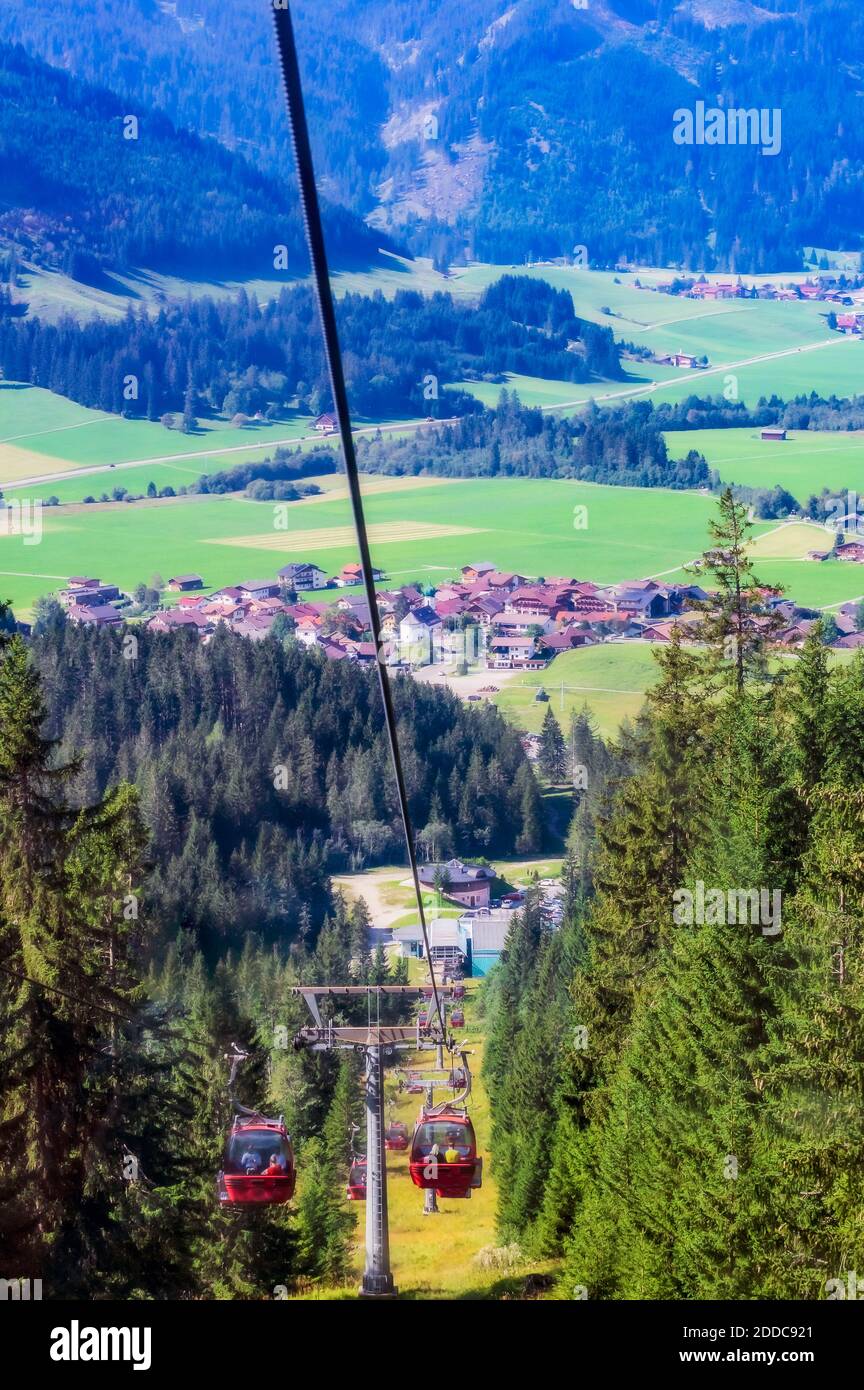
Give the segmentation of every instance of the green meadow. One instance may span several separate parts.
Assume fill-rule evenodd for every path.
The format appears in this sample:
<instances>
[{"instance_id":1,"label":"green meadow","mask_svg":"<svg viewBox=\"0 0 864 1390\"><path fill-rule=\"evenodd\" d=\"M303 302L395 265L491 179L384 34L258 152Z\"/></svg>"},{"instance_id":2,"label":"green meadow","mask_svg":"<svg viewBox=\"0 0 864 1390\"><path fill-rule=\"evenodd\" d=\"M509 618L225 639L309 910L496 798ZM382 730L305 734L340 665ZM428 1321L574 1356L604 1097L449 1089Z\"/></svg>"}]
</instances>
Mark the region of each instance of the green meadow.
<instances>
[{"instance_id":1,"label":"green meadow","mask_svg":"<svg viewBox=\"0 0 864 1390\"><path fill-rule=\"evenodd\" d=\"M634 642L615 642L565 652L557 657L547 671L510 678L493 700L504 715L521 730L539 733L547 708L551 708L566 734L572 714L588 705L599 733L614 737L623 719L635 719L644 701L644 692L656 680L658 670L652 645ZM536 699L541 689L549 695L549 702Z\"/></svg>"},{"instance_id":2,"label":"green meadow","mask_svg":"<svg viewBox=\"0 0 864 1390\"><path fill-rule=\"evenodd\" d=\"M375 562L395 580L437 583L471 561L487 560L530 577L574 576L608 584L641 577L687 578L683 568L704 550L716 500L703 493L621 488L547 479L444 480L420 487L415 480L386 480L368 475L366 507ZM201 572L208 587L271 576L287 561L304 557L333 574L356 555L347 496L341 494L279 507L232 496L43 509L43 537L38 545L24 545L21 536L0 535L0 575L4 597L11 598L22 618L38 596L61 587L68 575L87 570L128 590L155 573ZM856 566L834 560L820 564L796 558L810 541L795 535L795 544L784 548L767 542L757 570L766 581L784 583L799 602L821 607L857 597L864 584ZM772 523L758 525L756 536L777 530ZM813 527L814 545L825 535ZM93 486L106 475L92 475Z\"/></svg>"},{"instance_id":3,"label":"green meadow","mask_svg":"<svg viewBox=\"0 0 864 1390\"><path fill-rule=\"evenodd\" d=\"M476 481L450 481L419 489L409 480L387 492L367 494L367 513L375 562L396 579L435 582L470 562L484 559L531 576L573 575L607 583L659 573L686 563L703 550L714 500L703 494L596 486L563 480L500 479ZM60 587L68 575L86 570L128 589L157 572L166 578L173 573L200 571L208 587L272 575L288 560L306 557L332 574L356 556L347 497L290 504L277 514L287 529L274 530L274 505L230 497L43 510L42 543L26 547L17 536L0 536L0 575L5 593L23 617L39 595ZM574 521L588 524L575 530Z\"/></svg>"},{"instance_id":4,"label":"green meadow","mask_svg":"<svg viewBox=\"0 0 864 1390\"><path fill-rule=\"evenodd\" d=\"M71 279L64 274L29 266L19 276L21 295L29 304L29 313L53 322L68 313L84 318L97 315L114 318L124 316L129 305L143 303L157 311L166 300L208 297L232 297L241 289L263 301L276 297L286 285L297 283L299 276L274 273L272 277L244 279L181 278L146 269L106 273L103 285L98 288ZM370 294L377 290L391 298L401 288L429 293L453 287L446 276L434 270L430 260L421 258L412 261L381 250L375 264L365 269L337 271L332 278L334 292L339 295L351 292Z\"/></svg>"},{"instance_id":5,"label":"green meadow","mask_svg":"<svg viewBox=\"0 0 864 1390\"><path fill-rule=\"evenodd\" d=\"M762 442L759 429L746 428L697 431L667 431L665 437L671 456L680 458L691 448L696 448L719 473L723 481L755 487L772 487L778 484L788 489L802 504L826 487L832 490L851 490L864 495L864 435L857 433L801 431L791 433L785 442Z\"/></svg>"},{"instance_id":6,"label":"green meadow","mask_svg":"<svg viewBox=\"0 0 864 1390\"><path fill-rule=\"evenodd\" d=\"M566 735L572 714L587 705L597 730L606 737L615 737L623 720L634 720L643 705L645 692L657 681L659 672L654 653L663 648L638 642L627 641L607 643L560 654L546 672L528 674L511 679L493 699L504 716L521 730L539 733L547 709L551 707ZM856 657L850 649L829 652L830 665L846 665ZM773 657L772 669L793 669L798 657L792 653ZM549 697L548 702L536 699L538 690L543 690Z\"/></svg>"},{"instance_id":7,"label":"green meadow","mask_svg":"<svg viewBox=\"0 0 864 1390\"><path fill-rule=\"evenodd\" d=\"M518 274L544 280L571 293L577 316L611 328L617 340L662 353L681 351L710 358L710 369L704 372L679 371L649 363L627 362L622 382L597 381L586 386L515 377L510 382L529 403L548 406L594 398L611 400L629 392L649 395L653 400L677 400L688 393L717 394L724 390L731 372L740 398L753 402L772 391L787 397L815 390L823 394L853 395L860 387L864 345L828 330L826 303L732 300L709 303L669 297L640 287L671 279L673 271L649 269L617 273L548 265L512 266L476 263L441 275L426 259L409 260L381 251L375 266L333 275L335 294L381 292L390 298L403 287L428 294L438 290L472 301L504 274ZM57 274L31 270L25 273L23 288L33 312L54 320L63 313L120 315L131 301L155 306L171 298L233 295L241 288L263 300L274 297L294 276L249 280L180 280L146 271L108 278L108 288L94 289ZM500 389L493 383L460 383L489 403ZM772 276L775 284L804 279L801 271Z\"/></svg>"},{"instance_id":8,"label":"green meadow","mask_svg":"<svg viewBox=\"0 0 864 1390\"><path fill-rule=\"evenodd\" d=\"M457 275L460 292L477 294L504 273L516 273L544 280L571 293L576 315L611 328L617 340L664 353L682 352L709 357L709 371L660 370L650 364L626 363L631 380L621 385L639 387L639 378L658 383L647 387L651 400L679 400L686 394L718 394L724 391L727 368L736 378L739 397L755 404L759 397L773 392L788 397L815 390L823 394L851 395L860 390L864 363L864 344L829 331L825 320L830 307L824 303L733 300L706 303L655 293L635 285L637 278L644 284L672 279L673 271L605 272L558 266L508 267L475 264ZM598 383L592 393L599 398L616 387ZM775 284L805 277L791 274L772 276Z\"/></svg>"}]
</instances>

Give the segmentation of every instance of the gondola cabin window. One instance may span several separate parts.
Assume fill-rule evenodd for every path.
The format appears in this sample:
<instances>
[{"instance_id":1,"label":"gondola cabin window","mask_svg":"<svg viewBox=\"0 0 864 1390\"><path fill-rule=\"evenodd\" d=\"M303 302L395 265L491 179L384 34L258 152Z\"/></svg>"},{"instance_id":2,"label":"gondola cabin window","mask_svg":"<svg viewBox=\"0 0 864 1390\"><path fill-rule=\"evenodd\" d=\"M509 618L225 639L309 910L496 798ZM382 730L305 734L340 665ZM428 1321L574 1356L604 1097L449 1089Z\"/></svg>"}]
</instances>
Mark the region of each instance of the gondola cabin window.
<instances>
[{"instance_id":1,"label":"gondola cabin window","mask_svg":"<svg viewBox=\"0 0 864 1390\"><path fill-rule=\"evenodd\" d=\"M232 1174L261 1175L270 1172L274 1175L287 1173L291 1166L291 1152L288 1143L278 1132L249 1130L231 1135L225 1162L225 1171Z\"/></svg>"}]
</instances>

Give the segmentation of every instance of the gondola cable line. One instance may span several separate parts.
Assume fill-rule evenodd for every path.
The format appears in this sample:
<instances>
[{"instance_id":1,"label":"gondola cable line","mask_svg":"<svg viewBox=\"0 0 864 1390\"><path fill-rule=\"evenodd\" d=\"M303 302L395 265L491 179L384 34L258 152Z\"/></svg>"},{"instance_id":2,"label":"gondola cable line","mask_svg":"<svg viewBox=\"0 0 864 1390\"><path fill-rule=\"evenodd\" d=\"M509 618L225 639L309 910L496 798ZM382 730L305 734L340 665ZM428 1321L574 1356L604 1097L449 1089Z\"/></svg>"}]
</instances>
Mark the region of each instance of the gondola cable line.
<instances>
[{"instance_id":1,"label":"gondola cable line","mask_svg":"<svg viewBox=\"0 0 864 1390\"><path fill-rule=\"evenodd\" d=\"M418 1017L413 1026L381 1024L381 995L421 996L420 989L397 985L293 986L292 991L303 996L316 1026L299 1031L294 1047L362 1049L365 1057L366 1149L366 1262L360 1294L369 1297L393 1297L396 1292L390 1266L384 1110L384 1060L401 1048L437 1048L440 1063L443 1048L455 1049L433 969L431 983L437 1027L433 1030L427 1013L423 1028ZM385 662L382 631L343 369L289 0L271 0L305 227L360 561L361 574L378 658L376 666L400 814L427 960L432 959L392 689ZM290 1190L293 1195L296 1170L285 1123L248 1113L236 1117L226 1150L225 1168L219 1176L220 1201L278 1201L282 1195L267 1196L266 1180L274 1170L264 1173L243 1166L254 1161L254 1155L238 1155L237 1148L254 1127L266 1127L271 1135L281 1126L280 1138L290 1154ZM456 1190L467 1182L479 1187L482 1169L470 1120L451 1105L446 1115L448 1149L443 1166L450 1165L441 1195L470 1196L470 1191ZM318 997L367 995L367 1027L337 1025L321 1016ZM416 1184L413 1161L426 1127L439 1121L445 1113L440 1105L430 1117L421 1109L414 1132L409 1170ZM245 1056L232 1056L230 1087ZM470 1075L463 1052L463 1070L470 1090ZM288 1174L278 1192L288 1191ZM371 994L376 995L374 1024ZM429 1172L428 1153L422 1166Z\"/></svg>"},{"instance_id":2,"label":"gondola cable line","mask_svg":"<svg viewBox=\"0 0 864 1390\"><path fill-rule=\"evenodd\" d=\"M384 645L366 521L355 450L324 236L310 143L295 38L288 0L274 0L273 9L291 136L297 170L303 219L312 267L317 301L359 554L364 588L378 658L376 665L404 835L427 959L432 960L417 860L414 833L401 756L397 723L389 675L383 658ZM434 974L433 990L441 1035L446 1035L446 1024Z\"/></svg>"}]
</instances>

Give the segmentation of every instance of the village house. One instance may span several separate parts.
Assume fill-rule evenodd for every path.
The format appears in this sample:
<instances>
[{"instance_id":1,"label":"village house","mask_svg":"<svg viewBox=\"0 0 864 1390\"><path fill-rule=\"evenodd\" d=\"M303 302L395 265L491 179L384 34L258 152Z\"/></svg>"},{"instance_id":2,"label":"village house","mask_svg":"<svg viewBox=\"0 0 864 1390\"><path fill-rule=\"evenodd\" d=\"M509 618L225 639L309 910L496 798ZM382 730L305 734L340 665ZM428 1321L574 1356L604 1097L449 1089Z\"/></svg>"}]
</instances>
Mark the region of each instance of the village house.
<instances>
[{"instance_id":1,"label":"village house","mask_svg":"<svg viewBox=\"0 0 864 1390\"><path fill-rule=\"evenodd\" d=\"M333 582L338 587L345 587L360 584L362 580L362 570L360 564L353 562L345 565ZM384 578L384 572L374 567L371 572L373 580L378 581Z\"/></svg>"},{"instance_id":2,"label":"village house","mask_svg":"<svg viewBox=\"0 0 864 1390\"><path fill-rule=\"evenodd\" d=\"M435 635L442 627L441 617L434 610L426 605L409 611L399 623L399 636L398 647L400 659L412 665L426 665L431 663L434 655Z\"/></svg>"},{"instance_id":3,"label":"village house","mask_svg":"<svg viewBox=\"0 0 864 1390\"><path fill-rule=\"evenodd\" d=\"M595 644L596 638L589 632L581 632L571 626L545 636L538 643L550 659L561 652L575 648Z\"/></svg>"},{"instance_id":4,"label":"village house","mask_svg":"<svg viewBox=\"0 0 864 1390\"><path fill-rule=\"evenodd\" d=\"M667 595L652 581L636 581L638 582L613 587L606 591L607 603L618 614L633 618L660 618L669 612L669 603Z\"/></svg>"},{"instance_id":5,"label":"village house","mask_svg":"<svg viewBox=\"0 0 864 1390\"><path fill-rule=\"evenodd\" d=\"M477 564L463 566L461 570L463 581L468 584L474 584L489 575L495 572L495 565L490 562L481 562Z\"/></svg>"},{"instance_id":6,"label":"village house","mask_svg":"<svg viewBox=\"0 0 864 1390\"><path fill-rule=\"evenodd\" d=\"M84 604L70 603L67 609L69 620L77 625L93 626L99 628L120 626L123 620L121 615L116 608L107 604Z\"/></svg>"},{"instance_id":7,"label":"village house","mask_svg":"<svg viewBox=\"0 0 864 1390\"><path fill-rule=\"evenodd\" d=\"M246 637L252 640L260 640L264 638L270 633L275 615L260 613L242 617L231 623L231 629L236 635Z\"/></svg>"},{"instance_id":8,"label":"village house","mask_svg":"<svg viewBox=\"0 0 864 1390\"><path fill-rule=\"evenodd\" d=\"M246 581L237 585L241 601L245 600L260 599L271 597L278 597L280 588L279 581L275 579L266 581L262 580Z\"/></svg>"},{"instance_id":9,"label":"village house","mask_svg":"<svg viewBox=\"0 0 864 1390\"><path fill-rule=\"evenodd\" d=\"M167 587L169 591L182 593L196 590L203 589L204 585L203 579L200 575L194 574L174 576L168 580Z\"/></svg>"},{"instance_id":10,"label":"village house","mask_svg":"<svg viewBox=\"0 0 864 1390\"><path fill-rule=\"evenodd\" d=\"M547 657L538 654L536 638L528 636L515 636L493 635L488 642L487 666L491 669L508 669L543 670L548 663Z\"/></svg>"},{"instance_id":11,"label":"village house","mask_svg":"<svg viewBox=\"0 0 864 1390\"><path fill-rule=\"evenodd\" d=\"M235 586L228 586L214 592L208 600L208 605L213 605L215 609L228 610L243 602L243 596L240 589Z\"/></svg>"},{"instance_id":12,"label":"village house","mask_svg":"<svg viewBox=\"0 0 864 1390\"><path fill-rule=\"evenodd\" d=\"M541 622L550 619L554 611L559 605L559 597L544 588L524 586L509 592L504 603L504 613L530 616Z\"/></svg>"},{"instance_id":13,"label":"village house","mask_svg":"<svg viewBox=\"0 0 864 1390\"><path fill-rule=\"evenodd\" d=\"M489 592L499 597L506 597L506 592L515 590L527 583L526 577L518 574L507 572L494 572L483 577L483 584Z\"/></svg>"},{"instance_id":14,"label":"village house","mask_svg":"<svg viewBox=\"0 0 864 1390\"><path fill-rule=\"evenodd\" d=\"M338 420L336 415L331 412L325 412L317 416L314 425L314 429L318 432L324 434L331 434L337 431L338 425Z\"/></svg>"},{"instance_id":15,"label":"village house","mask_svg":"<svg viewBox=\"0 0 864 1390\"><path fill-rule=\"evenodd\" d=\"M488 907L491 894L491 886L496 877L496 870L490 866L479 866L467 865L462 861L454 858L444 864L436 863L425 864L419 867L420 882L427 890L436 887L436 878L441 885L442 895L467 907Z\"/></svg>"},{"instance_id":16,"label":"village house","mask_svg":"<svg viewBox=\"0 0 864 1390\"><path fill-rule=\"evenodd\" d=\"M353 654L342 646L327 638L320 638L317 643L324 655L330 660L338 660L353 659Z\"/></svg>"},{"instance_id":17,"label":"village house","mask_svg":"<svg viewBox=\"0 0 864 1390\"><path fill-rule=\"evenodd\" d=\"M778 442L787 440L787 432L785 428L777 426L762 428L760 435L761 441L772 442Z\"/></svg>"},{"instance_id":18,"label":"village house","mask_svg":"<svg viewBox=\"0 0 864 1390\"><path fill-rule=\"evenodd\" d=\"M193 629L201 635L212 632L214 625L214 620L201 611L182 610L178 608L172 608L158 613L147 622L147 629L156 632L165 633L183 628Z\"/></svg>"},{"instance_id":19,"label":"village house","mask_svg":"<svg viewBox=\"0 0 864 1390\"><path fill-rule=\"evenodd\" d=\"M68 587L59 591L58 598L62 606L68 609L73 605L84 607L104 606L122 597L119 588L115 585L101 583L99 579L87 579L80 577L72 577L68 583Z\"/></svg>"},{"instance_id":20,"label":"village house","mask_svg":"<svg viewBox=\"0 0 864 1390\"><path fill-rule=\"evenodd\" d=\"M295 620L295 636L297 641L308 646L314 645L318 639L324 616L317 614L304 614Z\"/></svg>"},{"instance_id":21,"label":"village house","mask_svg":"<svg viewBox=\"0 0 864 1390\"><path fill-rule=\"evenodd\" d=\"M455 618L460 616L467 608L467 604L466 600L459 598L454 598L443 600L437 597L433 600L436 613L443 619L448 618Z\"/></svg>"},{"instance_id":22,"label":"village house","mask_svg":"<svg viewBox=\"0 0 864 1390\"><path fill-rule=\"evenodd\" d=\"M539 616L529 613L524 615L503 613L494 618L491 627L493 633L505 636L523 636L532 634L535 630L539 630L536 635L554 632L556 625L553 618L548 616Z\"/></svg>"},{"instance_id":23,"label":"village house","mask_svg":"<svg viewBox=\"0 0 864 1390\"><path fill-rule=\"evenodd\" d=\"M328 579L325 571L318 566L308 562L288 563L278 570L277 576L283 585L296 591L313 590L327 587Z\"/></svg>"},{"instance_id":24,"label":"village house","mask_svg":"<svg viewBox=\"0 0 864 1390\"><path fill-rule=\"evenodd\" d=\"M466 605L464 611L469 618L487 628L497 615L503 612L504 604L502 600L491 595L486 595L470 600Z\"/></svg>"},{"instance_id":25,"label":"village house","mask_svg":"<svg viewBox=\"0 0 864 1390\"><path fill-rule=\"evenodd\" d=\"M287 612L288 605L278 598L269 597L267 598L252 600L249 605L250 614L255 616L268 615L273 617L280 612Z\"/></svg>"}]
</instances>

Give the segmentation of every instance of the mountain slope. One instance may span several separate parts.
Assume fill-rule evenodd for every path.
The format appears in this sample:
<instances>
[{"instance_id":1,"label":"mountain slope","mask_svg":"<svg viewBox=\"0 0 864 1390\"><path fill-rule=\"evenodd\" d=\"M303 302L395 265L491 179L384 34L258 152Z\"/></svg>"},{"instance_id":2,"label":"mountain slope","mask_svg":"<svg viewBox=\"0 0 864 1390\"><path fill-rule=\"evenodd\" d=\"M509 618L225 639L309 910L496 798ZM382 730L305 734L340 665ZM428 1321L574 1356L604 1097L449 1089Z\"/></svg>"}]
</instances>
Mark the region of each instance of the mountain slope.
<instances>
[{"instance_id":1,"label":"mountain slope","mask_svg":"<svg viewBox=\"0 0 864 1390\"><path fill-rule=\"evenodd\" d=\"M253 167L244 157L211 140L175 128L162 113L140 104L132 109L126 100L40 62L19 46L0 44L0 240L37 264L63 268L78 278L97 280L102 269L142 265L198 272L274 271L274 247L284 245L286 269L293 275L304 272L307 260L297 197L282 181ZM344 208L329 212L330 249L336 260L372 258L381 239Z\"/></svg>"},{"instance_id":2,"label":"mountain slope","mask_svg":"<svg viewBox=\"0 0 864 1390\"><path fill-rule=\"evenodd\" d=\"M861 120L864 12L855 0L590 0L584 9L567 0L376 0L296 0L295 17L322 186L328 194L439 261L469 255L505 262L567 254L584 244L594 265L625 258L747 272L797 268L805 245L859 249L864 218L864 137ZM173 4L142 0L71 0L60 14L49 0L6 0L0 11L0 37L19 39L46 60L166 110L175 121L242 151L261 168L284 176L290 167L267 7L254 0L178 0ZM674 111L700 101L715 105L781 109L783 143L778 155L766 158L758 147L679 146L672 139Z\"/></svg>"}]
</instances>

